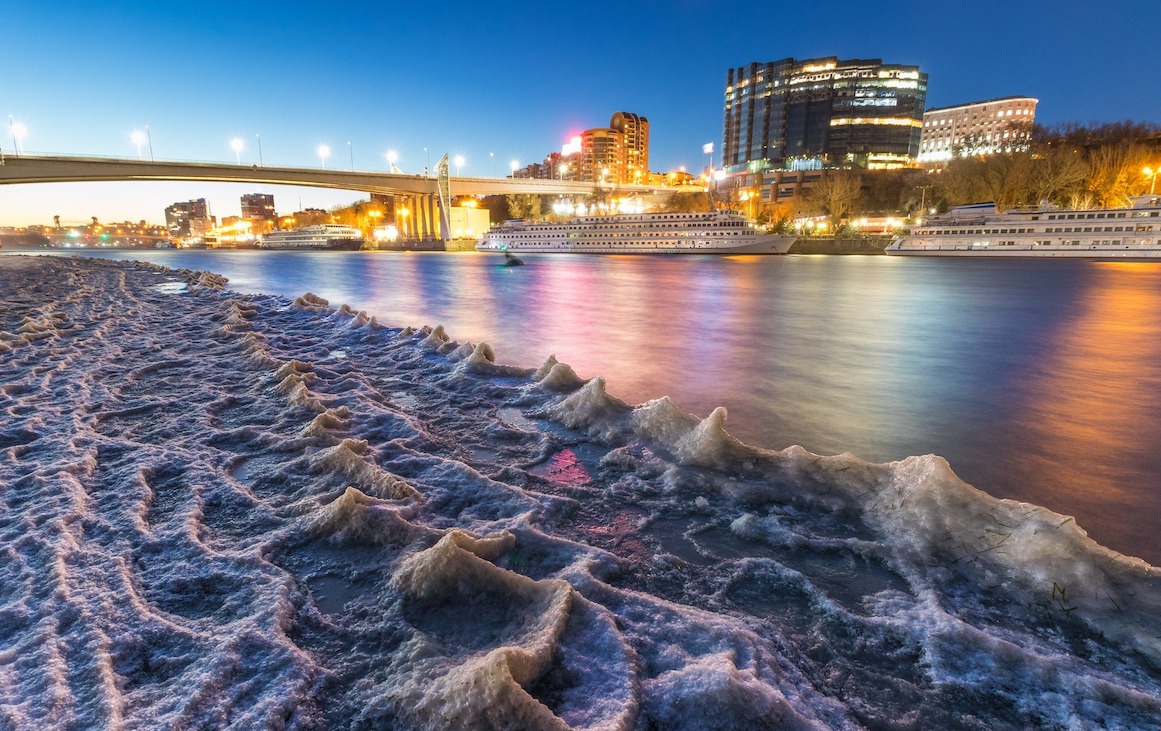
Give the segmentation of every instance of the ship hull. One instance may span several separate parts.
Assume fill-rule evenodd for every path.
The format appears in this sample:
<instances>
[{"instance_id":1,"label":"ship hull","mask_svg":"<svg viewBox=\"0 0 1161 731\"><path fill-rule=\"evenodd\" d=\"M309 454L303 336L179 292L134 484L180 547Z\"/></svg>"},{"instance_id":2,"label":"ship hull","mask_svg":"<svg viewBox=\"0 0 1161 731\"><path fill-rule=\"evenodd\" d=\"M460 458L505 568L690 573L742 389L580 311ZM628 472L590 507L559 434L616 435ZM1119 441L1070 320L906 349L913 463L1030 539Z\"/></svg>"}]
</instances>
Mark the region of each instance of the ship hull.
<instances>
[{"instance_id":1,"label":"ship hull","mask_svg":"<svg viewBox=\"0 0 1161 731\"><path fill-rule=\"evenodd\" d=\"M727 246L693 244L686 246L678 246L648 242L631 245L575 244L551 242L507 241L499 237L486 237L475 247L479 251L491 252L532 253L613 254L667 255L705 255L786 254L797 237L793 236L767 235L755 237L752 242Z\"/></svg>"}]
</instances>

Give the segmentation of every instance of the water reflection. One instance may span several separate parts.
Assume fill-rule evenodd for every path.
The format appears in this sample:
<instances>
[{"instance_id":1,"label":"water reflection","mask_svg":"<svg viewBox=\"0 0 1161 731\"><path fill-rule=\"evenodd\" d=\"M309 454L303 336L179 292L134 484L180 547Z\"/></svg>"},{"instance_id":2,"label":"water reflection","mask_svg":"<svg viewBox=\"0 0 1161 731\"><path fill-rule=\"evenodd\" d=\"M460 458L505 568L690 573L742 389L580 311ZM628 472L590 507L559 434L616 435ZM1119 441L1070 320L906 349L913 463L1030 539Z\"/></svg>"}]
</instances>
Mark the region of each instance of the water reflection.
<instances>
[{"instance_id":1,"label":"water reflection","mask_svg":"<svg viewBox=\"0 0 1161 731\"><path fill-rule=\"evenodd\" d=\"M666 258L528 255L525 267L505 267L497 257L484 255L162 251L99 254L148 259L171 266L220 271L237 290L297 296L307 291L369 312L388 325L443 325L454 339L490 342L502 362L536 367L551 353L586 377L605 376L611 394L634 403L669 394L682 409L703 416L721 404L729 408L728 430L747 441L774 449L796 444L826 455L846 451L880 462L928 452L944 455L963 478L992 494L1035 502L1074 516L1101 543L1161 565L1161 539L1152 535L1161 509L1156 477L1161 466L1161 264L1043 261L956 261L878 257L682 257Z\"/></svg>"}]
</instances>

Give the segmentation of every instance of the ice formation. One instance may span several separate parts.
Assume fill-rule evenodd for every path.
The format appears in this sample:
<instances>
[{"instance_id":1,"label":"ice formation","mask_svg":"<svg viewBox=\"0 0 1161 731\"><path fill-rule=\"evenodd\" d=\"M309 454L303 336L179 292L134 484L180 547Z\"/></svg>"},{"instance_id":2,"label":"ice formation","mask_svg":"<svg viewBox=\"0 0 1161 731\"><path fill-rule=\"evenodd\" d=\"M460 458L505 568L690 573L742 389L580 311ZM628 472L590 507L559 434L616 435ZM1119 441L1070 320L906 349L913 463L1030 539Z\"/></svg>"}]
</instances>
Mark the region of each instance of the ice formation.
<instances>
[{"instance_id":1,"label":"ice formation","mask_svg":"<svg viewBox=\"0 0 1161 731\"><path fill-rule=\"evenodd\" d=\"M944 460L930 454L889 464L749 447L727 434L725 408L698 419L664 397L633 407L551 357L538 369L503 365L487 344L456 343L439 327L386 327L366 313L307 294L296 299L236 294L219 275L150 265L77 259L0 256L0 488L0 726L7 728L680 729L1156 728L1161 721L1161 576L1156 568L1096 545L1073 520L1033 505L997 500L959 480Z\"/></svg>"}]
</instances>

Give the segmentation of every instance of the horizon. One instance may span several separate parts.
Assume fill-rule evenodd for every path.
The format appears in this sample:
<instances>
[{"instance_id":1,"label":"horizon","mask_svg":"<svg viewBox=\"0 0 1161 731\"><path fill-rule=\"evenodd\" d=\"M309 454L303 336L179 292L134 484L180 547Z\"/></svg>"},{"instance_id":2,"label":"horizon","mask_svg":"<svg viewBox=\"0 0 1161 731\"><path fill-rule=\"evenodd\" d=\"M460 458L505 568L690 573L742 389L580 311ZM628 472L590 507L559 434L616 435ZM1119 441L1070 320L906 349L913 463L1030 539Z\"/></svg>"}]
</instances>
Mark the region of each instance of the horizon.
<instances>
[{"instance_id":1,"label":"horizon","mask_svg":"<svg viewBox=\"0 0 1161 731\"><path fill-rule=\"evenodd\" d=\"M714 15L692 2L638 4L610 18L573 8L553 18L523 3L485 12L460 4L320 16L306 3L257 3L239 17L235 6L213 0L187 18L145 3L20 3L5 16L11 29L6 58L25 62L7 74L0 113L11 120L0 134L0 150L13 154L12 124L24 125L19 147L27 153L130 157L151 154L132 138L145 130L155 158L387 171L390 150L404 172L421 172L445 154L465 156L463 175L507 176L511 162L538 162L583 129L605 126L616 111L631 111L650 119L650 170L701 169L707 161L701 146L711 141L720 155L724 83L728 69L784 58L880 58L886 63L916 65L929 76L926 109L1015 95L1038 98L1037 124L1161 121L1156 95L1143 94L1133 69L1147 69L1151 45L1147 25L1136 21L1149 7L1143 2L1111 3L1095 16L1077 1L1056 7L1052 16L994 1L958 6L938 17L916 1L887 2L868 19L864 5L846 0L830 5L826 17L802 7L781 8L776 19L761 3L742 2ZM114 220L162 222L166 205L203 196L219 218L237 214L242 193L274 193L277 209L328 208L366 199L362 192L218 183L108 182L0 185L0 226L44 225L58 214L63 221ZM950 36L947 27L975 23L984 31ZM314 153L324 143L332 154L322 161ZM1100 64L1078 49L1099 49Z\"/></svg>"}]
</instances>

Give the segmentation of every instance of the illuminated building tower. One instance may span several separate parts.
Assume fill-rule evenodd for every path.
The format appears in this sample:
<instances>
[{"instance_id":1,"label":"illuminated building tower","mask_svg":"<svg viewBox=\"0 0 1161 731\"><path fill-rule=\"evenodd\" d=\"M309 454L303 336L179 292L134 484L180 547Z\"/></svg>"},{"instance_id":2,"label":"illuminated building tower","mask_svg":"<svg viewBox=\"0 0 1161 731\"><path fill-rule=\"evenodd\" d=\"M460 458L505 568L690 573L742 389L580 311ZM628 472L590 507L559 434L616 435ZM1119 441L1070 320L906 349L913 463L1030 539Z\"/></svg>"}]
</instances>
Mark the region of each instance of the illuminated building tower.
<instances>
[{"instance_id":1,"label":"illuminated building tower","mask_svg":"<svg viewBox=\"0 0 1161 731\"><path fill-rule=\"evenodd\" d=\"M622 159L618 167L622 174L616 181L623 183L644 183L648 176L649 122L645 117L629 112L616 112L610 121L610 128L622 134Z\"/></svg>"},{"instance_id":2,"label":"illuminated building tower","mask_svg":"<svg viewBox=\"0 0 1161 731\"><path fill-rule=\"evenodd\" d=\"M273 194L265 194L254 193L241 195L241 219L251 223L251 230L256 233L272 230L277 220L274 203Z\"/></svg>"},{"instance_id":3,"label":"illuminated building tower","mask_svg":"<svg viewBox=\"0 0 1161 731\"><path fill-rule=\"evenodd\" d=\"M165 209L166 224L171 235L175 237L201 236L208 230L213 227L213 219L209 213L209 208L205 198L182 202L176 202Z\"/></svg>"},{"instance_id":4,"label":"illuminated building tower","mask_svg":"<svg viewBox=\"0 0 1161 731\"><path fill-rule=\"evenodd\" d=\"M766 169L820 169L830 167L894 168L912 166L918 156L927 78L916 66L884 64L879 59L842 61L834 57L797 61L790 58L768 63L754 63L728 72L725 96L722 165L728 172L755 172Z\"/></svg>"},{"instance_id":5,"label":"illuminated building tower","mask_svg":"<svg viewBox=\"0 0 1161 731\"><path fill-rule=\"evenodd\" d=\"M1029 149L1038 99L1019 96L1010 96L954 106L927 110L924 114L919 156L920 164L935 167L942 166L953 158L1025 151Z\"/></svg>"},{"instance_id":6,"label":"illuminated building tower","mask_svg":"<svg viewBox=\"0 0 1161 731\"><path fill-rule=\"evenodd\" d=\"M620 131L610 128L594 128L583 132L580 136L581 142L578 179L582 181L615 184L624 180L624 161L625 157L623 153L624 137Z\"/></svg>"}]
</instances>

